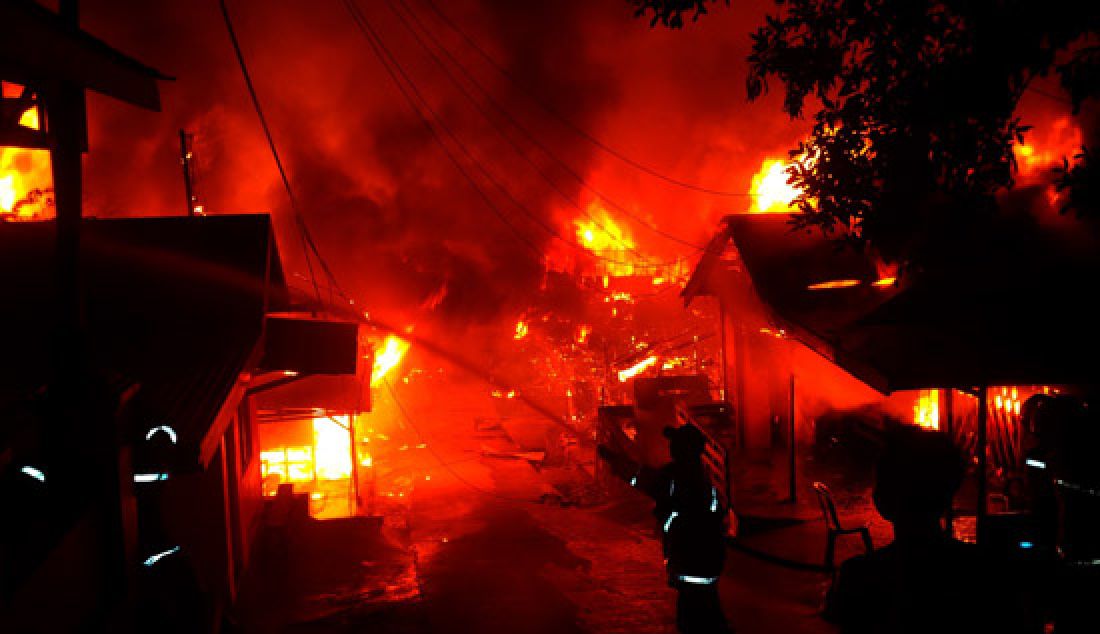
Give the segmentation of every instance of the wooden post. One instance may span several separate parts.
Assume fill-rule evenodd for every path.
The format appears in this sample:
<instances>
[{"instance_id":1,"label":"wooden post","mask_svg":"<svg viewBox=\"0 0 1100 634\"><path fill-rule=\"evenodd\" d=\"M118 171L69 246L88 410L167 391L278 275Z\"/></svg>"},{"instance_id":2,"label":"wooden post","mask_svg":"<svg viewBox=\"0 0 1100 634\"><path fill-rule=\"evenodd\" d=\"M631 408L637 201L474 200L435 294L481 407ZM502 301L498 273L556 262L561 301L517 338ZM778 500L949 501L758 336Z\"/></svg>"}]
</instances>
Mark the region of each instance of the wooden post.
<instances>
[{"instance_id":1,"label":"wooden post","mask_svg":"<svg viewBox=\"0 0 1100 634\"><path fill-rule=\"evenodd\" d=\"M946 388L944 391L944 410L942 419L944 422L944 431L953 445L955 444L955 440L953 416L954 388ZM945 518L945 532L951 538L954 534L953 528L954 510L954 497L948 506Z\"/></svg>"},{"instance_id":2,"label":"wooden post","mask_svg":"<svg viewBox=\"0 0 1100 634\"><path fill-rule=\"evenodd\" d=\"M356 409L356 411L348 415L348 430L350 445L349 449L351 462L352 500L353 508L349 509L351 515L358 515L361 505L359 482L359 460L356 442L355 427L355 420L358 414Z\"/></svg>"},{"instance_id":3,"label":"wooden post","mask_svg":"<svg viewBox=\"0 0 1100 634\"><path fill-rule=\"evenodd\" d=\"M792 504L797 501L796 462L796 425L795 418L796 414L795 397L795 376L792 371L789 377L789 401L788 405L789 429L789 500Z\"/></svg>"},{"instance_id":4,"label":"wooden post","mask_svg":"<svg viewBox=\"0 0 1100 634\"><path fill-rule=\"evenodd\" d=\"M191 216L196 215L196 199L193 187L193 152L191 146L191 139L184 129L180 129L179 132L181 165L186 197L186 215Z\"/></svg>"},{"instance_id":5,"label":"wooden post","mask_svg":"<svg viewBox=\"0 0 1100 634\"><path fill-rule=\"evenodd\" d=\"M745 414L746 406L745 378L747 362L746 355L747 337L742 324L736 324L733 329L734 339L734 358L736 363L734 378L734 396L735 418L737 430L737 437L738 447L745 448L747 443L746 416Z\"/></svg>"},{"instance_id":6,"label":"wooden post","mask_svg":"<svg viewBox=\"0 0 1100 634\"><path fill-rule=\"evenodd\" d=\"M726 324L725 302L719 297L719 323L720 345L720 360L722 368L722 401L730 402L729 391L729 381Z\"/></svg>"},{"instance_id":7,"label":"wooden post","mask_svg":"<svg viewBox=\"0 0 1100 634\"><path fill-rule=\"evenodd\" d=\"M984 540L984 533L986 528L987 466L987 437L988 415L988 387L983 385L979 390L977 442L978 457L976 523L976 540L981 544Z\"/></svg>"}]
</instances>

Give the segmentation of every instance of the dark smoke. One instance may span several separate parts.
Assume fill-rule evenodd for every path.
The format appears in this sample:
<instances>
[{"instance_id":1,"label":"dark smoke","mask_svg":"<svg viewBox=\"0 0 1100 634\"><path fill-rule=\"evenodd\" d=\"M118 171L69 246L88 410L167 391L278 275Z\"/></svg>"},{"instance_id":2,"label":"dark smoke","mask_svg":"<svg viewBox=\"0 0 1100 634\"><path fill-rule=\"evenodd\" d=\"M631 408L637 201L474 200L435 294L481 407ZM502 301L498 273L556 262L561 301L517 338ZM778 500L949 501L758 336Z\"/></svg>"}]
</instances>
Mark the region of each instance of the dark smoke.
<instances>
[{"instance_id":1,"label":"dark smoke","mask_svg":"<svg viewBox=\"0 0 1100 634\"><path fill-rule=\"evenodd\" d=\"M231 0L229 6L246 56L309 226L340 280L362 306L410 323L438 319L452 325L484 323L501 314L512 320L537 291L542 272L540 260L495 217L447 159L392 84L339 2L266 3ZM747 105L742 84L749 32L768 3L736 6L681 32L650 29L645 21L633 20L628 2L472 0L437 1L440 9L552 108L614 147L664 173L716 188L745 191L764 157L779 157L802 133L804 124L787 122L772 102ZM163 86L164 113L145 113L96 97L90 98L91 148L86 163L88 213L99 215L159 215L184 213L175 131L182 127L196 134L200 193L209 213L273 212L283 257L296 285L308 287L301 247L292 225L289 207L248 98L215 2L186 3L133 0L87 0L81 3L83 27L178 80ZM702 244L723 214L747 209L748 199L714 197L678 189L621 164L543 113L434 17L422 0L407 0L418 15L509 111L568 164L615 200L663 230ZM360 6L449 126L533 214L572 239L572 219L579 216L517 156L447 80L380 0L360 0ZM541 252L555 241L468 166L519 231ZM664 259L691 251L616 213L643 251ZM582 206L594 196L530 147L528 151Z\"/></svg>"}]
</instances>

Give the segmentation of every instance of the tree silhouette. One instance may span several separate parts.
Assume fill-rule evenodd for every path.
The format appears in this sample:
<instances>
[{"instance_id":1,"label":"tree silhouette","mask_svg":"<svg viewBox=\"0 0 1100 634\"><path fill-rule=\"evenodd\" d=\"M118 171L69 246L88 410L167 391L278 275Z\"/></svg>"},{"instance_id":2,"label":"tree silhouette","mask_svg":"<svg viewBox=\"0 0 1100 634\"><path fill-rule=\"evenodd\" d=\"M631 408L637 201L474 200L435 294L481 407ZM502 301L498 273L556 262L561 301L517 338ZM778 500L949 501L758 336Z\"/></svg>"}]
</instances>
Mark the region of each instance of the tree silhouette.
<instances>
[{"instance_id":1,"label":"tree silhouette","mask_svg":"<svg viewBox=\"0 0 1100 634\"><path fill-rule=\"evenodd\" d=\"M860 245L871 244L887 258L918 264L937 249L948 228L979 227L996 209L995 193L1014 185L1015 161L1013 150L1029 129L1015 114L1019 100L1034 78L1056 71L1075 109L1100 91L1100 13L1092 3L1053 0L1042 3L1022 0L948 1L912 0L776 0L776 10L753 34L746 87L751 100L767 92L770 81L777 81L784 91L783 110L794 118L812 111L812 134L791 155L803 159L790 170L791 182L802 190L795 225L816 228ZM1099 215L1096 192L1096 155L1084 148L1060 169L1056 186L1068 192L1063 210L1081 217ZM711 0L630 0L639 15L652 15L652 23L680 29L687 11L698 18Z\"/></svg>"}]
</instances>

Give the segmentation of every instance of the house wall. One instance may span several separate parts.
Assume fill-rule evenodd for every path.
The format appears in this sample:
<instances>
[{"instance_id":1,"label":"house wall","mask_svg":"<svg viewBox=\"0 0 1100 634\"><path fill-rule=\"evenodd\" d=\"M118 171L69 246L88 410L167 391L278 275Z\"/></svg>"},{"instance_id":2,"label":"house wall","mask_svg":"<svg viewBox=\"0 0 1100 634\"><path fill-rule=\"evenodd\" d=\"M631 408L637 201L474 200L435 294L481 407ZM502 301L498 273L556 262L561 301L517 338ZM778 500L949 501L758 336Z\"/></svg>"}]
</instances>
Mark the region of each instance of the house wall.
<instances>
[{"instance_id":1,"label":"house wall","mask_svg":"<svg viewBox=\"0 0 1100 634\"><path fill-rule=\"evenodd\" d=\"M218 449L205 469L199 472L176 475L166 482L158 502L160 527L146 523L145 550L140 557L178 545L182 556L190 565L207 604L204 609L212 616L219 614L235 600L237 585L246 568L259 526L259 517L262 506L260 495L258 442L249 399L244 398L234 411Z\"/></svg>"},{"instance_id":2,"label":"house wall","mask_svg":"<svg viewBox=\"0 0 1100 634\"><path fill-rule=\"evenodd\" d=\"M727 370L730 381L730 402L734 405L739 445L749 449L763 449L785 445L789 442L791 407L791 379L794 381L794 409L796 442L802 444L813 442L815 419L824 413L837 410L852 410L869 406L883 409L901 418L914 397L906 393L890 400L798 341L786 336L777 337L773 329L764 334L759 323L727 317L725 321Z\"/></svg>"},{"instance_id":3,"label":"house wall","mask_svg":"<svg viewBox=\"0 0 1100 634\"><path fill-rule=\"evenodd\" d=\"M169 556L185 562L192 572L203 602L202 609L210 620L225 607L230 593L230 582L228 575L230 554L226 542L225 486L222 465L222 449L219 448L207 468L193 473L175 474L164 484L159 499L160 529L145 522L143 528L143 551L138 555L142 560L155 552L178 546L180 552Z\"/></svg>"},{"instance_id":4,"label":"house wall","mask_svg":"<svg viewBox=\"0 0 1100 634\"><path fill-rule=\"evenodd\" d=\"M238 531L239 537L239 556L243 569L248 567L260 525L261 513L263 505L259 456L260 448L255 413L255 404L250 397L244 400L238 413L237 435L238 439L238 462L239 466L237 481L239 517Z\"/></svg>"}]
</instances>

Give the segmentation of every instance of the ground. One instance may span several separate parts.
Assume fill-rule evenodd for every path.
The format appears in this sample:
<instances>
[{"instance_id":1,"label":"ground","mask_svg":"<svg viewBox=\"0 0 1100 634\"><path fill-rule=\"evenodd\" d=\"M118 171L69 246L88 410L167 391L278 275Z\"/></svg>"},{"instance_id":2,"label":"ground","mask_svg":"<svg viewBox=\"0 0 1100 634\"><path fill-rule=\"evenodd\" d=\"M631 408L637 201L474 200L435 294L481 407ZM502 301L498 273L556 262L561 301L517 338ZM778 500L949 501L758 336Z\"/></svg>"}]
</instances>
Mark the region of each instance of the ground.
<instances>
[{"instance_id":1,"label":"ground","mask_svg":"<svg viewBox=\"0 0 1100 634\"><path fill-rule=\"evenodd\" d=\"M402 409L380 397L375 414L401 419L390 433L403 449L375 462L378 470L376 517L302 522L292 530L285 546L270 543L258 552L243 586L237 620L243 630L259 632L391 632L674 633L674 592L668 588L648 501L638 495L600 500L574 494L587 475L564 468L547 469L528 459L505 430L490 423L499 414L491 397L471 398L472 385L439 386L425 392L406 387L384 396L400 398ZM833 632L819 616L820 602L830 576L819 569L825 537L820 514L810 496L792 505L778 499L775 491L786 487L778 461L762 455L740 466L749 492L742 505L750 517L730 555L720 586L724 607L737 632ZM842 499L842 511L852 522L869 516L858 501ZM841 545L839 559L857 551L858 541ZM879 523L873 529L879 542L888 537Z\"/></svg>"}]
</instances>

